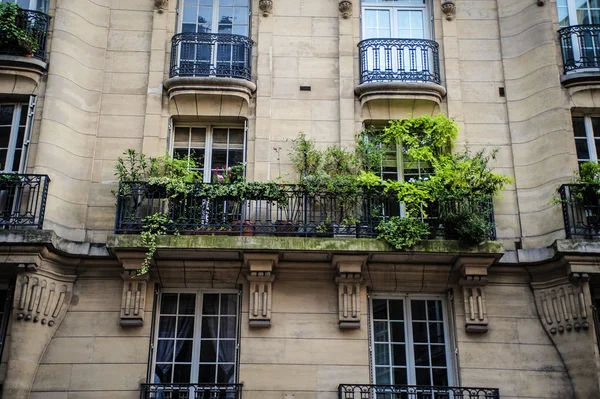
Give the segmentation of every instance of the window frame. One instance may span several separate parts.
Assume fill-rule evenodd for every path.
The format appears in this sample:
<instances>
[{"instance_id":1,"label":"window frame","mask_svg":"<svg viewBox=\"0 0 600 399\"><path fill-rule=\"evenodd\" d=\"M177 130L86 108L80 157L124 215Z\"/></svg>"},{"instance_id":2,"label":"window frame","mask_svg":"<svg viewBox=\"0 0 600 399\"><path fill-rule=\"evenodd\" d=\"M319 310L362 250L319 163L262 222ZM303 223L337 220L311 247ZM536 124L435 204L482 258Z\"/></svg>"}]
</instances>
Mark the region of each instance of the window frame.
<instances>
[{"instance_id":1,"label":"window frame","mask_svg":"<svg viewBox=\"0 0 600 399\"><path fill-rule=\"evenodd\" d=\"M36 11L46 13L48 12L49 0L29 0L29 5L27 8L23 7L24 9L32 11ZM18 5L18 0L0 0L0 2L13 3L17 3Z\"/></svg>"},{"instance_id":2,"label":"window frame","mask_svg":"<svg viewBox=\"0 0 600 399\"><path fill-rule=\"evenodd\" d=\"M397 5L392 2L385 3L374 1L370 1L366 0L361 3L361 39L367 39L366 30L366 12L369 10L390 10L390 38L399 39L409 39L402 37L398 37L398 32L399 28L397 11L401 10L410 11L423 11L423 37L414 39L426 39L430 40L434 37L433 32L432 9L430 0L425 0L423 5L411 4L401 4L399 1ZM371 39L378 39L376 38L368 38Z\"/></svg>"},{"instance_id":3,"label":"window frame","mask_svg":"<svg viewBox=\"0 0 600 399\"><path fill-rule=\"evenodd\" d=\"M196 294L196 310L194 314L194 334L192 340L192 345L191 365L190 372L191 376L189 384L217 384L215 383L201 383L197 382L200 368L200 345L202 337L201 332L203 313L202 315L203 294L233 294L237 295L236 329L236 340L234 369L234 384L239 382L240 360L241 327L242 309L242 291L238 289L196 288L163 288L158 290L156 297L156 311L153 318L153 326L152 330L155 335L151 339L151 352L152 358L150 371L148 374L149 384L179 384L177 383L154 382L156 363L158 346L161 302L163 294Z\"/></svg>"},{"instance_id":4,"label":"window frame","mask_svg":"<svg viewBox=\"0 0 600 399\"><path fill-rule=\"evenodd\" d=\"M243 125L231 123L217 123L213 124L209 123L204 124L192 123L175 123L174 122L170 139L170 153L172 157L175 156L175 136L177 128L206 128L204 155L204 165L199 169L203 174L203 183L211 183L212 171L211 167L212 163L212 152L214 148L213 135L213 129L217 128L230 129L241 129L243 132L243 146L242 151L243 157L242 164L246 166L247 154L247 121L244 121ZM190 142L188 139L188 156L190 153Z\"/></svg>"},{"instance_id":5,"label":"window frame","mask_svg":"<svg viewBox=\"0 0 600 399\"><path fill-rule=\"evenodd\" d=\"M576 147L578 138L575 134L575 131L573 122L573 118L578 117L584 118L584 125L587 149L588 153L588 159L580 159L577 153L577 146L575 151L576 153L578 165L584 162L593 162L598 163L597 149L596 146L592 121L592 118L596 118L600 119L600 114L573 113L571 116L571 124L573 131L573 140ZM598 139L600 142L600 134Z\"/></svg>"},{"instance_id":6,"label":"window frame","mask_svg":"<svg viewBox=\"0 0 600 399\"><path fill-rule=\"evenodd\" d=\"M412 327L412 310L410 306L410 300L437 300L441 301L442 309L442 319L444 330L444 340L448 386L454 386L457 380L456 373L457 367L453 356L455 344L454 338L454 334L451 328L456 324L449 319L454 316L450 312L447 295L441 294L399 293L377 293L373 292L368 295L369 303L369 332L370 370L371 384L382 385L377 383L376 378L375 343L375 335L373 301L375 299L390 300L403 300L404 312L404 321L405 346L407 377L407 385L416 385L416 372L414 352L414 341ZM394 367L390 362L389 368Z\"/></svg>"},{"instance_id":7,"label":"window frame","mask_svg":"<svg viewBox=\"0 0 600 399\"><path fill-rule=\"evenodd\" d=\"M580 10L585 10L588 15L589 20L590 18L589 10L600 10L600 8L597 9L589 6L589 2L587 8L581 9L577 8L576 0L565 0L566 4L567 14L567 18L569 25L565 26L560 26L561 20L558 20L559 26L563 27L579 25L577 11ZM558 13L559 8L565 8L559 5L559 1L556 2L557 11ZM590 21L588 24L592 24Z\"/></svg>"},{"instance_id":8,"label":"window frame","mask_svg":"<svg viewBox=\"0 0 600 399\"><path fill-rule=\"evenodd\" d=\"M28 103L24 101L0 101L0 106L13 106L12 121L11 123L10 134L7 150L5 165L0 165L0 173L24 173L27 167L30 143L36 104L36 100L35 96L31 96ZM20 121L24 107L28 113L24 127L23 140L22 146L20 147L21 153L20 161L17 170L12 170L16 150L18 149L16 145L18 140ZM10 168L6 167L10 164Z\"/></svg>"},{"instance_id":9,"label":"window frame","mask_svg":"<svg viewBox=\"0 0 600 399\"><path fill-rule=\"evenodd\" d=\"M212 0L212 15L211 28L210 32L206 32L204 33L216 34L220 34L218 30L219 28L219 14L220 2L223 0ZM184 1L180 1L180 6L178 7L177 26L177 33L184 33L183 30L185 7ZM248 0L248 21L247 25L248 29L246 34L240 36L250 37L251 28L252 4L251 0ZM233 28L231 33L224 33L227 34L233 34ZM234 25L232 20L232 22L232 28ZM236 8L232 5L231 7Z\"/></svg>"}]
</instances>

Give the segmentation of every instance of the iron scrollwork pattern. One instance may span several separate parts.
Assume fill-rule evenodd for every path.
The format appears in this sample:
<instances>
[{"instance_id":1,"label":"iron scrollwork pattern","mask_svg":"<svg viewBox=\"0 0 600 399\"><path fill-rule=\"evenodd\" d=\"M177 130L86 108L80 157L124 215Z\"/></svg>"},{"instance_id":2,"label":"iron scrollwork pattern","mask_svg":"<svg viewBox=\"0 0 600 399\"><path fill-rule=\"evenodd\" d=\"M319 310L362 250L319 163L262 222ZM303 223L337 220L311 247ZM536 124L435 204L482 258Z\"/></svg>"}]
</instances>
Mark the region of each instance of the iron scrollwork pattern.
<instances>
[{"instance_id":1,"label":"iron scrollwork pattern","mask_svg":"<svg viewBox=\"0 0 600 399\"><path fill-rule=\"evenodd\" d=\"M584 69L594 68L596 69L600 68L600 25L575 25L560 29L558 32L561 45L565 74L569 72Z\"/></svg>"},{"instance_id":2,"label":"iron scrollwork pattern","mask_svg":"<svg viewBox=\"0 0 600 399\"><path fill-rule=\"evenodd\" d=\"M452 387L434 386L400 385L362 385L340 384L338 390L339 399L406 399L453 398L476 399L500 399L499 389L493 388Z\"/></svg>"}]
</instances>

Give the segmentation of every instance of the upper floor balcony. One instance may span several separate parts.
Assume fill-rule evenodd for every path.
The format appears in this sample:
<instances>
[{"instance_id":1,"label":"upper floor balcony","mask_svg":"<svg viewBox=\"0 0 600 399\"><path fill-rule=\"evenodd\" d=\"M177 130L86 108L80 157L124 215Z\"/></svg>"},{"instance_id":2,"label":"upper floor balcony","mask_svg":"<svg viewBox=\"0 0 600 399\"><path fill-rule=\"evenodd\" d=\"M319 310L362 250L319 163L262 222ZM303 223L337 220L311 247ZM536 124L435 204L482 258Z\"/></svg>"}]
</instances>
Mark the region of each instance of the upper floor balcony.
<instances>
[{"instance_id":1,"label":"upper floor balcony","mask_svg":"<svg viewBox=\"0 0 600 399\"><path fill-rule=\"evenodd\" d=\"M440 103L447 92L441 84L439 53L439 46L436 41L423 39L380 38L363 39L358 45L359 49L359 63L360 85L354 90L360 99L362 104L372 99L405 98L415 98L424 99Z\"/></svg>"},{"instance_id":2,"label":"upper floor balcony","mask_svg":"<svg viewBox=\"0 0 600 399\"><path fill-rule=\"evenodd\" d=\"M15 3L0 3L0 16L4 22L0 27L0 73L24 76L32 79L37 83L42 73L47 69L46 56L46 47L50 18L47 14L37 11L21 9Z\"/></svg>"},{"instance_id":3,"label":"upper floor balcony","mask_svg":"<svg viewBox=\"0 0 600 399\"><path fill-rule=\"evenodd\" d=\"M3 173L0 176L0 228L33 228L42 229L43 224L50 179L47 175Z\"/></svg>"},{"instance_id":4,"label":"upper floor balcony","mask_svg":"<svg viewBox=\"0 0 600 399\"><path fill-rule=\"evenodd\" d=\"M390 399L429 399L437 398L444 399L448 398L481 399L500 399L499 389L495 388L469 387L426 386L420 385L394 385L340 384L338 388L338 399L363 399L367 398ZM417 378L423 373L417 373Z\"/></svg>"},{"instance_id":5,"label":"upper floor balcony","mask_svg":"<svg viewBox=\"0 0 600 399\"><path fill-rule=\"evenodd\" d=\"M169 79L164 82L164 86L167 90L170 98L180 95L203 93L205 94L232 95L248 100L257 87L251 80L252 45L253 41L248 37L241 35L221 33L200 33L188 32L174 35L172 39L171 56Z\"/></svg>"},{"instance_id":6,"label":"upper floor balcony","mask_svg":"<svg viewBox=\"0 0 600 399\"><path fill-rule=\"evenodd\" d=\"M594 83L600 83L600 25L573 25L560 29L558 32L561 46L564 69L561 81L565 86L570 86Z\"/></svg>"}]
</instances>

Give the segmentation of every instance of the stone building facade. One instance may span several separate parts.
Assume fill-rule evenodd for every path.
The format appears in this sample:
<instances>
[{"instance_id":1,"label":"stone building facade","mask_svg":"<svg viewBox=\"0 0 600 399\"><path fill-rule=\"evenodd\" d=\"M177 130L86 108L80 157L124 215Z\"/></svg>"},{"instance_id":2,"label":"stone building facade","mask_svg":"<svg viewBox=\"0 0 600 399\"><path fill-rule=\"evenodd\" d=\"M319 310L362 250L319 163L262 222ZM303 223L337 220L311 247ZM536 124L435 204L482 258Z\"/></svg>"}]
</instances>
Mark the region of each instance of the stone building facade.
<instances>
[{"instance_id":1,"label":"stone building facade","mask_svg":"<svg viewBox=\"0 0 600 399\"><path fill-rule=\"evenodd\" d=\"M437 398L600 398L596 283L600 284L597 193L583 192L588 200L568 201L552 202L560 185L571 182L579 161L598 160L600 101L600 9L595 1L555 0L1 0L24 7L17 23L36 33L39 46L28 55L0 46L0 189L0 261L1 348L0 381L5 399L131 399L236 398L296 399ZM289 142L303 132L321 148L333 143L352 148L357 131L396 119L442 113L459 123L458 149L500 149L493 168L515 179L494 202L495 239L470 248L449 240L426 240L410 251L396 251L381 240L286 233L280 225L262 236L211 234L168 235L159 238L149 274L136 275L146 253L138 232L115 205L114 164L127 148L151 155L203 152L205 178L213 168L244 162L247 181L290 180Z\"/></svg>"}]
</instances>

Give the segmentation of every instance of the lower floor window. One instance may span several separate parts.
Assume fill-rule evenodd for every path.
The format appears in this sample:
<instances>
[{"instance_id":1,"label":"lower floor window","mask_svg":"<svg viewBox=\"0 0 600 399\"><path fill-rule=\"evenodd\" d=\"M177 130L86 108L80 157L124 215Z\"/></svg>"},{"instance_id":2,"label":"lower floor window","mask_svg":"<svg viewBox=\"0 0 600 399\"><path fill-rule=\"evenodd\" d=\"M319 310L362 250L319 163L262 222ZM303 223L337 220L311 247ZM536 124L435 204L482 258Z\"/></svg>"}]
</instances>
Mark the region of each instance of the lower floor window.
<instances>
[{"instance_id":1,"label":"lower floor window","mask_svg":"<svg viewBox=\"0 0 600 399\"><path fill-rule=\"evenodd\" d=\"M0 171L5 172L22 172L25 168L27 150L29 143L29 131L31 127L32 112L35 102L30 101L30 103L0 103Z\"/></svg>"},{"instance_id":2,"label":"lower floor window","mask_svg":"<svg viewBox=\"0 0 600 399\"><path fill-rule=\"evenodd\" d=\"M423 385L448 386L450 382L450 368L447 325L445 313L445 303L443 299L426 299L406 297L394 299L374 297L372 301L372 329L374 380L376 384L391 385Z\"/></svg>"},{"instance_id":3,"label":"lower floor window","mask_svg":"<svg viewBox=\"0 0 600 399\"><path fill-rule=\"evenodd\" d=\"M154 383L235 383L237 376L238 333L238 316L239 296L237 292L221 293L197 291L189 292L164 292L160 295L154 354Z\"/></svg>"}]
</instances>

